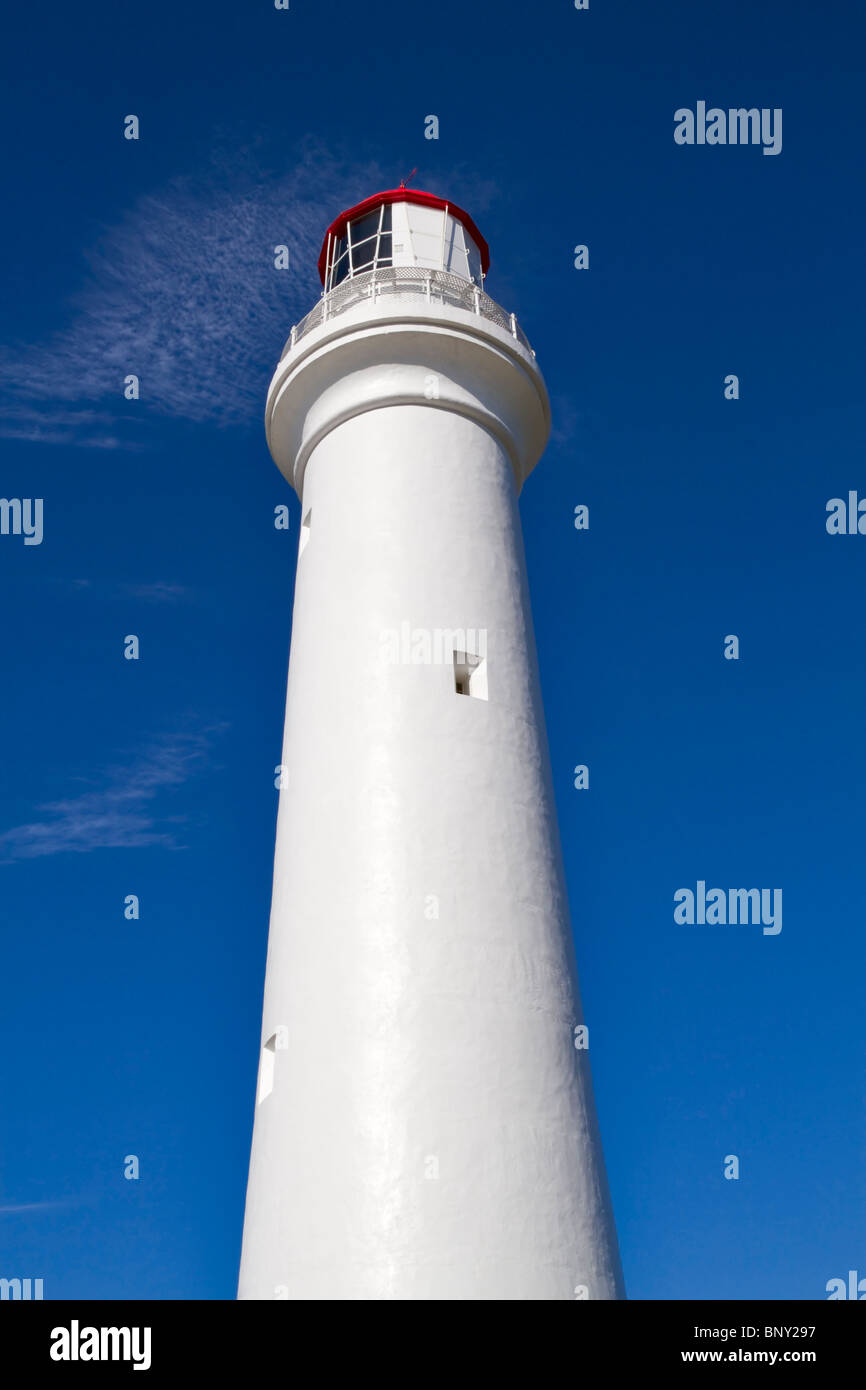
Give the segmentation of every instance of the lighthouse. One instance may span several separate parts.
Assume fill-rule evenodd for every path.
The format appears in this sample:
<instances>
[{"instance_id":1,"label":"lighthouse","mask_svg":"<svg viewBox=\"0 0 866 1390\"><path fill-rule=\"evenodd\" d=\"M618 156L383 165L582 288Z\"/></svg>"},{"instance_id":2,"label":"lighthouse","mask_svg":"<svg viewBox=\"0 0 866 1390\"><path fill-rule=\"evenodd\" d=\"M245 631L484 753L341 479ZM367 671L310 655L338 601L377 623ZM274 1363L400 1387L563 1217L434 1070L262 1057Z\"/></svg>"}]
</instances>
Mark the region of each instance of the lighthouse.
<instances>
[{"instance_id":1,"label":"lighthouse","mask_svg":"<svg viewBox=\"0 0 866 1390\"><path fill-rule=\"evenodd\" d=\"M537 360L520 325L486 293L489 248L470 215L446 199L403 187L376 194L338 216L326 232L319 263L324 295L291 333L267 393L266 428L271 455L302 501L260 1053L238 1296L243 1299L338 1300L593 1300L625 1297L593 1098L586 1027L580 1004L527 586L517 495L549 439L550 405Z\"/></svg>"}]
</instances>

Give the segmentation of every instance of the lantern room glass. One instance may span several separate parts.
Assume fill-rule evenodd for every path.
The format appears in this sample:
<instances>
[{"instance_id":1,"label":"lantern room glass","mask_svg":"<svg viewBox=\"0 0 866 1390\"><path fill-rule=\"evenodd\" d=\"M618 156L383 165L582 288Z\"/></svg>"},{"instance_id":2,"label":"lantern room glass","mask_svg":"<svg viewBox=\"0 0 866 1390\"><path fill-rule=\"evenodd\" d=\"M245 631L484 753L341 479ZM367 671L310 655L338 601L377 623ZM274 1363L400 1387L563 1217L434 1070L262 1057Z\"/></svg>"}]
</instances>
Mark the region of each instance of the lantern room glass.
<instances>
[{"instance_id":1,"label":"lantern room glass","mask_svg":"<svg viewBox=\"0 0 866 1390\"><path fill-rule=\"evenodd\" d=\"M392 265L392 224L390 204L382 204L379 208L348 223L345 236L334 240L332 244L327 289L333 288L344 280L356 274Z\"/></svg>"}]
</instances>

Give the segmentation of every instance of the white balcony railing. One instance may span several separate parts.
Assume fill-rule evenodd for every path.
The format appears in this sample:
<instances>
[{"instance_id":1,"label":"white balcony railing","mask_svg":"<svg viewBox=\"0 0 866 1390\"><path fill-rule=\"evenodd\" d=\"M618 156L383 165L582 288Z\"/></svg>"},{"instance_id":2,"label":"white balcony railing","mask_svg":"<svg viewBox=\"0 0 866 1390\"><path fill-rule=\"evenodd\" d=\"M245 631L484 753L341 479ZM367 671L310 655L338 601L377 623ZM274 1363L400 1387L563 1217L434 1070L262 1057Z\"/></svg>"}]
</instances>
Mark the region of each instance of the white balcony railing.
<instances>
[{"instance_id":1,"label":"white balcony railing","mask_svg":"<svg viewBox=\"0 0 866 1390\"><path fill-rule=\"evenodd\" d=\"M415 267L390 267L357 274L323 296L310 313L294 326L281 356L281 360L307 333L361 303L417 301L450 305L478 315L496 324L510 334L534 356L534 352L514 316L505 311L479 287L454 274L436 270L426 270Z\"/></svg>"}]
</instances>

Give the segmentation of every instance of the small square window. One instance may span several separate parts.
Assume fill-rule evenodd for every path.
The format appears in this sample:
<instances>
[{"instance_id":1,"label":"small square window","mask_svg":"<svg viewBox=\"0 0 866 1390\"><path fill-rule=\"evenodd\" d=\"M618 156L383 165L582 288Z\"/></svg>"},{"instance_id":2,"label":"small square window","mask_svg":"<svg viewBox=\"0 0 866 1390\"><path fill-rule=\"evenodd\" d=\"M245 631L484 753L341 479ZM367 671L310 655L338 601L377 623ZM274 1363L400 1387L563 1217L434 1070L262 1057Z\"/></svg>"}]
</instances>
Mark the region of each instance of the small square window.
<instances>
[{"instance_id":1,"label":"small square window","mask_svg":"<svg viewBox=\"0 0 866 1390\"><path fill-rule=\"evenodd\" d=\"M371 237L375 236L379 229L381 214L381 209L377 207L375 211L353 221L351 225L351 238L353 247Z\"/></svg>"},{"instance_id":2,"label":"small square window","mask_svg":"<svg viewBox=\"0 0 866 1390\"><path fill-rule=\"evenodd\" d=\"M264 1045L261 1052L258 1095L257 1101L258 1105L272 1092L274 1083L275 1063L275 1056L277 1035L275 1032Z\"/></svg>"},{"instance_id":3,"label":"small square window","mask_svg":"<svg viewBox=\"0 0 866 1390\"><path fill-rule=\"evenodd\" d=\"M470 653L454 650L454 677L456 693L484 700L488 700L487 665L486 658L482 658Z\"/></svg>"},{"instance_id":4,"label":"small square window","mask_svg":"<svg viewBox=\"0 0 866 1390\"><path fill-rule=\"evenodd\" d=\"M335 261L331 281L332 286L339 284L349 275L349 260L348 251L346 251Z\"/></svg>"}]
</instances>

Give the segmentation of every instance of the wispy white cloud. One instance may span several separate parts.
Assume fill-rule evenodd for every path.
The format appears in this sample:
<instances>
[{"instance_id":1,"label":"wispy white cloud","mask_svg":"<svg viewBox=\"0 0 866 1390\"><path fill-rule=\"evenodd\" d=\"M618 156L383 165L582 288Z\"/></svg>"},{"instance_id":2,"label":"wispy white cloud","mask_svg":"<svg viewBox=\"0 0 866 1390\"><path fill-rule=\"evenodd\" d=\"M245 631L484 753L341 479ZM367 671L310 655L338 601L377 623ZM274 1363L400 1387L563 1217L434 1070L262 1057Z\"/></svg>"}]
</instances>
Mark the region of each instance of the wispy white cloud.
<instances>
[{"instance_id":1,"label":"wispy white cloud","mask_svg":"<svg viewBox=\"0 0 866 1390\"><path fill-rule=\"evenodd\" d=\"M551 397L552 421L551 439L554 444L570 445L579 434L584 415L576 406L572 398L561 394Z\"/></svg>"},{"instance_id":2,"label":"wispy white cloud","mask_svg":"<svg viewBox=\"0 0 866 1390\"><path fill-rule=\"evenodd\" d=\"M55 1200L31 1203L0 1205L0 1214L11 1214L69 1207L76 1204L69 1200Z\"/></svg>"},{"instance_id":3,"label":"wispy white cloud","mask_svg":"<svg viewBox=\"0 0 866 1390\"><path fill-rule=\"evenodd\" d=\"M55 403L47 405L36 399L27 400L27 394L34 389L34 380L24 381L21 399L5 398L0 423L0 435L9 439L46 444L75 444L110 450L119 448L134 449L142 447L128 431L125 440L118 437L116 420L109 410L59 409ZM32 350L27 348L17 363L13 363L8 351L0 350L0 362L9 388L21 390L20 369Z\"/></svg>"},{"instance_id":4,"label":"wispy white cloud","mask_svg":"<svg viewBox=\"0 0 866 1390\"><path fill-rule=\"evenodd\" d=\"M143 195L86 255L86 276L65 311L65 322L45 341L0 348L0 369L10 395L0 432L9 438L106 448L141 446L143 421L157 414L227 425L260 420L268 379L292 324L312 307L321 290L314 268L323 231L336 211L382 185L382 172L372 165L347 169L324 150L308 146L291 171L278 173L260 166L249 149L227 161L215 155L210 167L192 177L178 177L162 190ZM122 382L129 373L140 377L140 401L125 401ZM274 247L289 247L291 269L274 269Z\"/></svg>"},{"instance_id":5,"label":"wispy white cloud","mask_svg":"<svg viewBox=\"0 0 866 1390\"><path fill-rule=\"evenodd\" d=\"M173 603L189 596L190 590L184 586L163 581L157 581L150 583L128 584L126 583L119 585L120 597L128 597L154 603Z\"/></svg>"},{"instance_id":6,"label":"wispy white cloud","mask_svg":"<svg viewBox=\"0 0 866 1390\"><path fill-rule=\"evenodd\" d=\"M107 580L94 581L86 578L79 578L71 581L73 589L93 592L97 597L115 600L127 600L132 599L153 603L175 603L191 597L193 591L186 586L161 580L141 583Z\"/></svg>"},{"instance_id":7,"label":"wispy white cloud","mask_svg":"<svg viewBox=\"0 0 866 1390\"><path fill-rule=\"evenodd\" d=\"M227 726L217 725L196 733L178 733L157 738L137 757L102 770L97 785L76 796L38 806L36 819L0 833L0 864L65 852L84 853L106 848L134 848L158 845L169 848L179 848L178 829L186 817L162 813L157 800L160 794L180 786L208 766L213 742Z\"/></svg>"}]
</instances>

